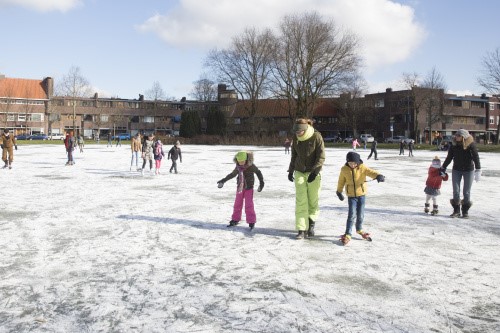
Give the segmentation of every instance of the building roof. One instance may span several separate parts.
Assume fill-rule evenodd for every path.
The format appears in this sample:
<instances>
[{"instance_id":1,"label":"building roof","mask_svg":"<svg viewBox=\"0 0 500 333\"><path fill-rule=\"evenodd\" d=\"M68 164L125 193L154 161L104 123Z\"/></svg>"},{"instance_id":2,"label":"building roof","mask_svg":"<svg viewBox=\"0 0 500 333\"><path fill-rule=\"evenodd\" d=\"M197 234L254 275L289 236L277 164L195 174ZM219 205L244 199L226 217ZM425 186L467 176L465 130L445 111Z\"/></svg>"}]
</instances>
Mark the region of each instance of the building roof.
<instances>
[{"instance_id":1,"label":"building roof","mask_svg":"<svg viewBox=\"0 0 500 333\"><path fill-rule=\"evenodd\" d=\"M0 98L7 98L30 99L49 99L44 88L43 80L26 79L8 78L0 78Z\"/></svg>"},{"instance_id":2,"label":"building roof","mask_svg":"<svg viewBox=\"0 0 500 333\"><path fill-rule=\"evenodd\" d=\"M256 117L267 117L280 118L278 117L286 118L290 117L287 107L287 100L283 99L263 99L258 101L257 106ZM336 113L334 106L333 99L320 99L315 108L314 117L333 117ZM249 110L251 106L251 101L245 100L237 102L235 110L231 116L238 118L244 118L249 117Z\"/></svg>"}]
</instances>

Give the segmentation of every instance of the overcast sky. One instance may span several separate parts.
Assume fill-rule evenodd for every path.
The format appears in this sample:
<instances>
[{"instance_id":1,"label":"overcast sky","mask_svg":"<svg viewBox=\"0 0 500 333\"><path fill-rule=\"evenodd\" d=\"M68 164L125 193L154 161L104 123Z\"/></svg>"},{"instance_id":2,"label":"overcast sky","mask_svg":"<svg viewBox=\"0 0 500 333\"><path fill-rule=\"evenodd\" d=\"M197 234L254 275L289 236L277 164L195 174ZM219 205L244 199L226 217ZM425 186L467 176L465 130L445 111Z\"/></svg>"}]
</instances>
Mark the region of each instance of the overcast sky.
<instances>
[{"instance_id":1,"label":"overcast sky","mask_svg":"<svg viewBox=\"0 0 500 333\"><path fill-rule=\"evenodd\" d=\"M500 3L496 0L485 0L478 2L463 0L402 0L398 1L378 0L150 0L143 1L78 0L0 0L0 30L3 34L0 49L0 73L8 77L40 79L50 76L60 80L72 66L80 66L81 72L101 95L124 98L135 98L149 90L157 80L167 95L179 99L184 96L188 97L193 84L204 71L203 62L209 49L226 47L232 36L251 26L275 28L284 15L314 10L329 20L333 20L340 26L357 34L362 42L361 54L364 59L363 73L369 85L369 93L383 91L388 87L401 90L400 80L403 72L420 74L423 78L434 66L444 76L449 92L460 94L481 94L484 90L476 84L476 80L483 56L500 46L497 29L493 28L500 10Z\"/></svg>"}]
</instances>

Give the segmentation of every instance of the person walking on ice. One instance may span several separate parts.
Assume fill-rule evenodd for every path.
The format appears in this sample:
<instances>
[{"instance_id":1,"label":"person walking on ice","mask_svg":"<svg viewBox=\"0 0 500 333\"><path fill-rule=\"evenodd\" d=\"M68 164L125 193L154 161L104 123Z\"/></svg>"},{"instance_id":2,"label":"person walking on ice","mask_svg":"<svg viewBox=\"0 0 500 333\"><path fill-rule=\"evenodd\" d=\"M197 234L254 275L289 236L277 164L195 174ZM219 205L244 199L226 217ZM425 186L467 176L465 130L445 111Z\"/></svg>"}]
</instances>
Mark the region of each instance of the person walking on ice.
<instances>
[{"instance_id":1,"label":"person walking on ice","mask_svg":"<svg viewBox=\"0 0 500 333\"><path fill-rule=\"evenodd\" d=\"M160 174L160 171L162 159L165 155L162 147L163 147L162 143L160 139L159 139L155 142L154 146L154 150L155 170L155 174L158 175Z\"/></svg>"},{"instance_id":2,"label":"person walking on ice","mask_svg":"<svg viewBox=\"0 0 500 333\"><path fill-rule=\"evenodd\" d=\"M353 151L356 151L357 147L360 147L360 145L357 139L356 138L352 140L352 147Z\"/></svg>"},{"instance_id":3,"label":"person walking on ice","mask_svg":"<svg viewBox=\"0 0 500 333\"><path fill-rule=\"evenodd\" d=\"M16 139L13 135L11 135L9 130L4 128L4 132L1 136L2 152L2 159L6 165L3 166L4 170L6 168L12 169L12 165L14 157L13 153L14 147L16 151L17 150L17 146Z\"/></svg>"},{"instance_id":4,"label":"person walking on ice","mask_svg":"<svg viewBox=\"0 0 500 333\"><path fill-rule=\"evenodd\" d=\"M481 166L478 151L473 138L466 129L459 129L455 134L452 139L451 147L449 148L448 153L441 170L445 172L448 165L453 161L452 175L453 197L450 201L454 210L450 217L460 217L460 204L462 211L462 218L469 218L468 211L472 205L471 196L471 189L474 179L477 183L481 177ZM463 178L463 200L460 202L460 189Z\"/></svg>"},{"instance_id":5,"label":"person walking on ice","mask_svg":"<svg viewBox=\"0 0 500 333\"><path fill-rule=\"evenodd\" d=\"M171 159L172 163L170 170L171 174L173 169L174 170L176 175L178 173L177 168L177 160L178 158L182 164L182 155L180 146L180 142L177 140L174 146L169 150L167 159Z\"/></svg>"},{"instance_id":6,"label":"person walking on ice","mask_svg":"<svg viewBox=\"0 0 500 333\"><path fill-rule=\"evenodd\" d=\"M426 186L424 190L426 196L424 212L427 213L431 212L431 215L437 215L438 211L437 196L440 195L440 190L443 179L444 181L448 181L448 174L441 171L441 162L438 156L435 156L431 163L431 165L428 170L428 176L426 182ZM433 208L430 212L430 202L431 198L433 202Z\"/></svg>"},{"instance_id":7,"label":"person walking on ice","mask_svg":"<svg viewBox=\"0 0 500 333\"><path fill-rule=\"evenodd\" d=\"M298 232L296 239L302 239L315 236L315 225L319 216L319 196L321 188L321 172L325 159L325 151L324 142L320 132L316 131L312 125L312 120L307 118L300 118L296 120L293 129L295 133L293 138L291 158L288 170L288 181L294 182L296 195L295 204L295 228Z\"/></svg>"},{"instance_id":8,"label":"person walking on ice","mask_svg":"<svg viewBox=\"0 0 500 333\"><path fill-rule=\"evenodd\" d=\"M146 166L147 161L149 161L150 173L152 172L153 167L154 153L154 149L153 147L154 143L153 138L154 140L154 135L151 133L144 141L142 148L142 152L143 164L141 170L141 174L143 175L144 174L144 170Z\"/></svg>"},{"instance_id":9,"label":"person walking on ice","mask_svg":"<svg viewBox=\"0 0 500 333\"><path fill-rule=\"evenodd\" d=\"M364 239L371 241L370 234L364 231L363 228L365 204L365 200L367 192L366 177L370 177L380 182L385 182L385 177L376 171L367 167L360 158L360 154L353 152L349 152L346 156L346 164L341 168L338 181L336 194L341 201L345 200L342 193L345 188L348 199L348 214L345 233L341 237L341 242L346 246L351 239L354 220L356 220L355 224L356 232Z\"/></svg>"},{"instance_id":10,"label":"person walking on ice","mask_svg":"<svg viewBox=\"0 0 500 333\"><path fill-rule=\"evenodd\" d=\"M141 140L140 133L137 133L133 138L132 136L131 145L131 158L130 171L132 171L133 164L135 159L136 168L137 172L142 170L139 166L139 160L138 162L139 154L140 150L141 152Z\"/></svg>"},{"instance_id":11,"label":"person walking on ice","mask_svg":"<svg viewBox=\"0 0 500 333\"><path fill-rule=\"evenodd\" d=\"M253 199L255 178L254 175L256 174L259 180L259 186L257 190L260 193L264 187L264 179L262 174L258 167L253 163L254 159L252 152L244 151L239 151L233 159L236 165L234 170L225 177L217 182L219 188L222 188L227 181L237 176L237 190L233 208L233 212L228 227L236 226L240 222L242 215L242 209L244 204L246 220L250 229L254 228L256 221L256 216Z\"/></svg>"}]
</instances>

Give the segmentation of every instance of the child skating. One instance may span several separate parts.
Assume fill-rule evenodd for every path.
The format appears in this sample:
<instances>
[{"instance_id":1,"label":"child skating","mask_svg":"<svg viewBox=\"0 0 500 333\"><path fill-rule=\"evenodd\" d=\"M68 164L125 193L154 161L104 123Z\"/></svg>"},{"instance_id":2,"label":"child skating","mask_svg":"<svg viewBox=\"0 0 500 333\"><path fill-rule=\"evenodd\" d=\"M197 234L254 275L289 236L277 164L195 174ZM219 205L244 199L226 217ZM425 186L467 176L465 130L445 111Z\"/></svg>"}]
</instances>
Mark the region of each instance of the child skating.
<instances>
[{"instance_id":1,"label":"child skating","mask_svg":"<svg viewBox=\"0 0 500 333\"><path fill-rule=\"evenodd\" d=\"M346 246L351 239L353 223L356 220L355 224L356 232L364 239L371 241L370 234L364 231L363 228L365 201L367 191L366 176L381 182L385 181L385 177L376 171L371 169L364 165L358 153L352 152L348 152L346 158L346 163L341 169L338 181L336 194L341 201L345 200L342 192L345 188L348 199L348 216L346 226L345 234L341 236L341 242Z\"/></svg>"},{"instance_id":2,"label":"child skating","mask_svg":"<svg viewBox=\"0 0 500 333\"><path fill-rule=\"evenodd\" d=\"M448 181L448 174L441 170L441 162L438 156L435 156L431 163L431 165L428 170L428 176L426 182L426 186L424 190L426 194L426 198L424 212L427 213L431 212L431 215L437 215L438 211L437 196L440 195L440 190L443 179L444 181ZM430 212L430 202L431 198L433 202L433 208Z\"/></svg>"},{"instance_id":3,"label":"child skating","mask_svg":"<svg viewBox=\"0 0 500 333\"><path fill-rule=\"evenodd\" d=\"M225 182L237 176L237 188L235 200L233 208L233 213L230 221L228 227L236 226L240 222L242 215L243 204L245 208L246 221L251 229L254 228L256 221L256 217L253 200L254 186L255 179L254 174L256 174L259 180L259 186L257 191L261 192L264 186L264 180L261 172L253 162L253 152L240 151L235 156L233 160L235 162L236 166L234 170L224 178L217 182L219 188L222 188Z\"/></svg>"},{"instance_id":4,"label":"child skating","mask_svg":"<svg viewBox=\"0 0 500 333\"><path fill-rule=\"evenodd\" d=\"M162 143L160 139L159 139L155 142L154 146L154 150L155 170L155 174L158 175L160 174L160 171L162 159L165 155L162 147L163 147Z\"/></svg>"}]
</instances>

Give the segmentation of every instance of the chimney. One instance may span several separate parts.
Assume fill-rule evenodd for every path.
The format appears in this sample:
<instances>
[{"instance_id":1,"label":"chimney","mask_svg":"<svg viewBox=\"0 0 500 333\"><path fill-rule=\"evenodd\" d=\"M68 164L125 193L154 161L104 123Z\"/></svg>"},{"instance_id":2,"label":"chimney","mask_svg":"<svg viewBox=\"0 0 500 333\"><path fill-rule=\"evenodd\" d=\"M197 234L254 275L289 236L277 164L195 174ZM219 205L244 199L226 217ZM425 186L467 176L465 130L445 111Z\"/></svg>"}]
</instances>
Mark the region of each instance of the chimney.
<instances>
[{"instance_id":1,"label":"chimney","mask_svg":"<svg viewBox=\"0 0 500 333\"><path fill-rule=\"evenodd\" d=\"M391 93L392 92L392 88L386 88L386 93Z\"/></svg>"},{"instance_id":2,"label":"chimney","mask_svg":"<svg viewBox=\"0 0 500 333\"><path fill-rule=\"evenodd\" d=\"M54 85L53 78L49 77L45 77L43 81L43 85L45 92L49 99L53 96L54 92Z\"/></svg>"}]
</instances>

